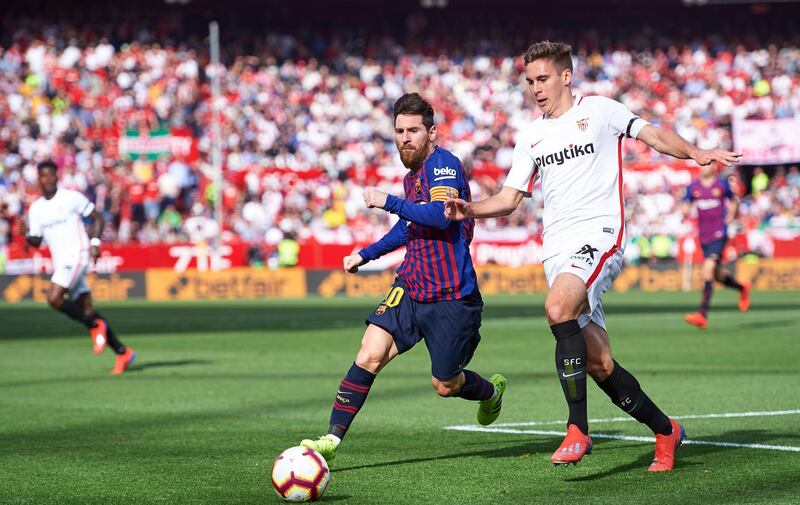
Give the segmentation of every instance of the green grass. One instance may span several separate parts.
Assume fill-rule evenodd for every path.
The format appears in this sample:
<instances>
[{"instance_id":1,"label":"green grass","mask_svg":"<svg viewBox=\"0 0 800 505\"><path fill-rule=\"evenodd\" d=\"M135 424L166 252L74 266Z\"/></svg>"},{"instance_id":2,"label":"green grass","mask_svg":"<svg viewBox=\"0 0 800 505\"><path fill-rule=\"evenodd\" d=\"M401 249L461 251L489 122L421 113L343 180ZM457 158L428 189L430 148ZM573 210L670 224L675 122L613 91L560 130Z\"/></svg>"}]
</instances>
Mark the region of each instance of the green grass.
<instances>
[{"instance_id":1,"label":"green grass","mask_svg":"<svg viewBox=\"0 0 800 505\"><path fill-rule=\"evenodd\" d=\"M252 504L279 503L268 478L273 458L305 437L324 434L335 388L352 361L363 332L362 320L378 301L362 299L308 300L154 305L136 302L101 307L118 332L139 354L138 364L121 378L108 375L113 355L94 356L84 329L40 304L0 305L0 504L122 504L165 503ZM553 436L445 431L444 426L474 423L476 403L437 397L430 385L428 355L422 345L395 360L379 377L335 461L325 502L363 504L573 504L800 503L800 452L694 445L681 447L675 472L655 475L644 471L653 455L651 443L595 438L595 452L576 467L554 468L548 458L561 439ZM675 415L800 409L800 306L797 292L754 293L751 312L738 313L733 293L717 290L708 331L699 331L682 322L682 313L695 309L700 294L610 294L605 301L615 357L636 375L649 395L668 413ZM500 422L548 421L565 417L563 397L553 369L553 340L543 316L541 296L487 298L481 344L470 368L486 375L500 371L510 379ZM800 447L800 414L781 416L685 420L690 439ZM589 384L590 417L603 418L622 415L594 385ZM636 423L598 423L592 426L595 433L646 436L650 431Z\"/></svg>"}]
</instances>

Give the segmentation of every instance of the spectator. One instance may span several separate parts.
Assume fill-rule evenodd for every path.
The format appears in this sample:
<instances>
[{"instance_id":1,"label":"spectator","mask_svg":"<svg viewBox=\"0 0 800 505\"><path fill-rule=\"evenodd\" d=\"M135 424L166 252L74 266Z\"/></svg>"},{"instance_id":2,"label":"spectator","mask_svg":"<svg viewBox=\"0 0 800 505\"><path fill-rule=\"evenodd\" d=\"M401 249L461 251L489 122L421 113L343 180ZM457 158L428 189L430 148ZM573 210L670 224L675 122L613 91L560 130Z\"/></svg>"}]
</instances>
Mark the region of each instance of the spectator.
<instances>
[{"instance_id":1,"label":"spectator","mask_svg":"<svg viewBox=\"0 0 800 505\"><path fill-rule=\"evenodd\" d=\"M299 245L296 240L293 233L287 233L285 237L279 242L277 247L278 253L278 267L292 267L297 265L299 261Z\"/></svg>"}]
</instances>

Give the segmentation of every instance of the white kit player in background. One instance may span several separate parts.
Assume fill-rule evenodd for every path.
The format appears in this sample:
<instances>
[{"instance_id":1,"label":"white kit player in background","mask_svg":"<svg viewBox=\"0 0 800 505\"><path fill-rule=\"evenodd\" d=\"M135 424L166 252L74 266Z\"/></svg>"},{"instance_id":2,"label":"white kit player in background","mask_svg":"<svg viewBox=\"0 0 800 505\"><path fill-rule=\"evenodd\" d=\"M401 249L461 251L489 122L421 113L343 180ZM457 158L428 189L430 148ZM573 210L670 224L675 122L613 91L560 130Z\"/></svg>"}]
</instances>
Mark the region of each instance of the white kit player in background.
<instances>
[{"instance_id":1,"label":"white kit player in background","mask_svg":"<svg viewBox=\"0 0 800 505\"><path fill-rule=\"evenodd\" d=\"M100 237L104 224L102 215L96 211L94 204L79 192L57 187L57 167L55 163L48 160L38 164L38 180L42 195L29 208L25 233L28 243L38 248L44 240L50 250L54 269L47 297L48 304L53 308L84 324L89 331L95 353L99 356L108 344L117 356L112 374L122 374L135 359L135 353L120 342L106 320L95 311L92 302L91 291L85 279L89 268L98 258L101 244ZM90 218L93 224L91 238L87 233L83 218Z\"/></svg>"},{"instance_id":2,"label":"white kit player in background","mask_svg":"<svg viewBox=\"0 0 800 505\"><path fill-rule=\"evenodd\" d=\"M590 375L616 405L652 430L656 436L655 457L648 469L653 472L673 470L675 451L685 436L682 426L665 415L642 390L636 378L613 359L601 299L620 272L625 244L625 224L622 173L622 144L625 137L641 140L658 151L682 159L692 159L702 166L716 161L728 165L738 161L741 155L720 149L701 150L670 130L654 126L638 117L621 103L604 97L582 97L574 95L571 86L573 66L569 44L544 41L533 45L527 50L524 60L526 81L533 98L543 115L517 136L512 166L500 192L479 203L450 198L445 205L445 215L452 220L510 215L525 197L531 195L535 181L540 178L544 199L543 264L549 288L544 310L556 341L556 368L569 409L566 437L551 459L554 464L576 463L591 452L586 403L586 374Z\"/></svg>"}]
</instances>

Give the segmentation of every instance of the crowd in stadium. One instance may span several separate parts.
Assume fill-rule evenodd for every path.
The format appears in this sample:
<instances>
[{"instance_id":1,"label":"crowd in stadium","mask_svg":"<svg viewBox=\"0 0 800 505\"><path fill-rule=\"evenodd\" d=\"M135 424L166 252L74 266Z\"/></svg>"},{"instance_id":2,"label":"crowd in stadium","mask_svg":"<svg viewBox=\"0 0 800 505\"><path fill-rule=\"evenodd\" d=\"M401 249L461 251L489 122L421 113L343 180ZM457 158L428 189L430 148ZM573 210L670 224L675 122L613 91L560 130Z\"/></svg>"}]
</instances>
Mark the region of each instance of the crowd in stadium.
<instances>
[{"instance_id":1,"label":"crowd in stadium","mask_svg":"<svg viewBox=\"0 0 800 505\"><path fill-rule=\"evenodd\" d=\"M482 198L498 190L511 163L515 132L538 115L521 82L521 46L511 50L480 38L470 41L471 53L440 54L422 47L405 47L391 36L373 37L360 49L350 47L342 40L321 41L274 32L264 38L250 56L228 57L222 78L221 116L225 178L222 194L226 238L275 245L285 234L331 242L372 241L388 230L390 216L364 209L360 189L372 185L401 195L404 170L394 147L391 105L403 92L420 91L436 108L440 143L461 158L472 175L473 198ZM0 52L0 246L14 238L21 214L36 194L36 162L51 157L62 167L61 184L87 193L108 220L104 236L107 241L149 243L209 239L218 234L212 215L216 203L210 152L212 143L209 73L214 72L198 39L163 45L145 28L110 34L28 20L6 28ZM748 37L661 41L658 51L602 42L596 33L588 33L576 44L575 79L580 94L612 96L651 122L673 125L682 136L701 147L732 147L731 123L734 118L768 119L800 116L800 47L787 43L756 47ZM630 240L665 238L673 256L675 239L692 230L679 205L691 172L631 139L626 141L625 180ZM800 177L796 165L730 173L738 192L744 196L739 225L753 233L800 234ZM196 140L197 157L172 155L133 159L119 150L119 136L126 130L141 134L162 129L181 129ZM476 229L478 234L512 233L537 235L541 230L540 193L509 218L488 220Z\"/></svg>"}]
</instances>

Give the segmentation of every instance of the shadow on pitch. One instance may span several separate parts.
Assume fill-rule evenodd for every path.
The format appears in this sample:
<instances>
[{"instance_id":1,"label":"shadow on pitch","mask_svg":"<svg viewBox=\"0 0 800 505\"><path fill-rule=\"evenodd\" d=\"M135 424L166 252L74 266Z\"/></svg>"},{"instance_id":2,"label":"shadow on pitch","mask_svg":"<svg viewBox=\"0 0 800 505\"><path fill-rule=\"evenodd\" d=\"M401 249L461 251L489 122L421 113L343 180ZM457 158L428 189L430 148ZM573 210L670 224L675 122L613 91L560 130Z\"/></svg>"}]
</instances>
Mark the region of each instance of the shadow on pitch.
<instances>
[{"instance_id":1,"label":"shadow on pitch","mask_svg":"<svg viewBox=\"0 0 800 505\"><path fill-rule=\"evenodd\" d=\"M190 365L204 365L212 363L212 361L203 359L189 359L185 360L161 361L135 363L128 368L126 373L129 372L138 372L150 368L175 367Z\"/></svg>"},{"instance_id":2,"label":"shadow on pitch","mask_svg":"<svg viewBox=\"0 0 800 505\"><path fill-rule=\"evenodd\" d=\"M512 458L527 457L535 453L545 452L552 449L553 443L549 440L534 440L499 448L461 452L449 454L443 454L427 457L400 459L378 463L336 468L331 469L331 473L340 473L355 470L386 467L432 461L455 459L470 457L501 458Z\"/></svg>"},{"instance_id":3,"label":"shadow on pitch","mask_svg":"<svg viewBox=\"0 0 800 505\"><path fill-rule=\"evenodd\" d=\"M347 500L353 497L350 495L329 495L325 494L319 501L324 502L332 502L346 500Z\"/></svg>"},{"instance_id":4,"label":"shadow on pitch","mask_svg":"<svg viewBox=\"0 0 800 505\"><path fill-rule=\"evenodd\" d=\"M754 322L747 322L737 325L739 329L762 329L767 328L790 327L796 325L797 321L796 319L785 319L781 320L768 321Z\"/></svg>"}]
</instances>

